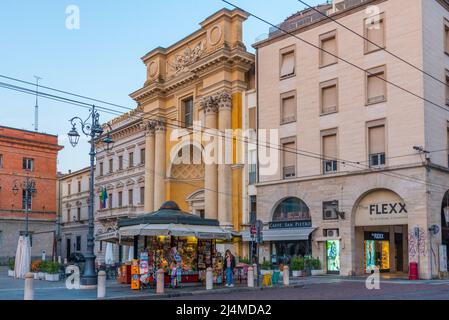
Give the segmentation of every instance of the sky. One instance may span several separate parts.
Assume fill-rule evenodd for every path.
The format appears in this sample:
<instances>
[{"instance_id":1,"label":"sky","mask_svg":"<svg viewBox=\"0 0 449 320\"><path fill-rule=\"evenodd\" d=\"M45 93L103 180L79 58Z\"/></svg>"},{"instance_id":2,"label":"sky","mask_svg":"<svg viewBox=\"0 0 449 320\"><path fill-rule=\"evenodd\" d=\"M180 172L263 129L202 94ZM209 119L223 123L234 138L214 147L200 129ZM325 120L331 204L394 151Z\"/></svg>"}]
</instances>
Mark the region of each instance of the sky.
<instances>
[{"instance_id":1,"label":"sky","mask_svg":"<svg viewBox=\"0 0 449 320\"><path fill-rule=\"evenodd\" d=\"M126 106L136 107L129 94L142 87L145 80L146 70L140 58L155 47L167 47L198 29L199 23L210 15L224 7L233 8L219 0L131 0L127 1L109 0L82 0L78 1L52 0L30 1L17 0L0 2L0 75L16 78L31 82L35 81L34 75L40 76L42 85ZM39 103L39 131L59 135L59 145L65 146L58 156L58 171L63 172L78 170L89 165L89 146L85 137L75 149L69 144L66 135L70 128L69 119L75 116L87 118L88 110L71 105L40 98ZM34 115L35 97L0 87L0 125L29 130L34 130ZM277 25L292 14L305 7L295 0L230 0L235 4ZM269 26L251 16L244 26L244 40L249 50L253 51L251 46L256 40L267 35ZM73 5L79 8L79 29L67 29L66 24L67 17L66 8ZM100 118L102 124L115 116L102 112ZM311 6L325 1L307 0ZM22 85L11 81L0 78L0 82Z\"/></svg>"}]
</instances>

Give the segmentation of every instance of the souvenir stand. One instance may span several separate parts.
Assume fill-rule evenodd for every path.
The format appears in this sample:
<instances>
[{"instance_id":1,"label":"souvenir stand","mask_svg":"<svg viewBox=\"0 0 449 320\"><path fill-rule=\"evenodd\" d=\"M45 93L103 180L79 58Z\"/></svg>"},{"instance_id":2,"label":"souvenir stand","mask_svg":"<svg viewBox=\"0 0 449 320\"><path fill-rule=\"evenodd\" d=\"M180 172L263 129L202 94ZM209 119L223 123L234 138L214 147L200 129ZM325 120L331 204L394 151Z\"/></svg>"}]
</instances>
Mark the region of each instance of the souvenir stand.
<instances>
[{"instance_id":1,"label":"souvenir stand","mask_svg":"<svg viewBox=\"0 0 449 320\"><path fill-rule=\"evenodd\" d=\"M176 203L166 201L158 211L140 216L136 218L119 220L119 237L134 238L134 257L140 265L139 271L142 281L146 284L154 283L156 271L162 268L165 272L165 284L171 284L175 286L179 286L185 283L194 283L205 281L206 271L209 267L213 269L215 283L221 283L223 278L222 272L223 258L216 248L217 241L228 241L232 239L232 233L220 227L218 220L204 219L195 215L181 211ZM180 278L173 284L174 273Z\"/></svg>"}]
</instances>

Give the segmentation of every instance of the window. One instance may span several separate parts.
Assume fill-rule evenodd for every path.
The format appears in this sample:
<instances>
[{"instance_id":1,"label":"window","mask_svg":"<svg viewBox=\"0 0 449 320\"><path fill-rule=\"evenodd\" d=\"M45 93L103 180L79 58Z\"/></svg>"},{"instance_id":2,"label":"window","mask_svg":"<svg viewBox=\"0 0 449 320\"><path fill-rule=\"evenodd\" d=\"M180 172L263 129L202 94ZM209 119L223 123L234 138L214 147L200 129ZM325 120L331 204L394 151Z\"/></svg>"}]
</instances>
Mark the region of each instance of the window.
<instances>
[{"instance_id":1,"label":"window","mask_svg":"<svg viewBox=\"0 0 449 320\"><path fill-rule=\"evenodd\" d=\"M338 62L338 59L330 54L328 53L331 53L335 55L338 55L337 48L336 31L332 31L332 32L327 33L320 36L320 48L323 50L319 50L320 56L320 67L323 67L334 64Z\"/></svg>"},{"instance_id":2,"label":"window","mask_svg":"<svg viewBox=\"0 0 449 320\"><path fill-rule=\"evenodd\" d=\"M67 222L70 223L71 221L71 209L68 209L67 212L67 216L66 219L67 217Z\"/></svg>"},{"instance_id":3,"label":"window","mask_svg":"<svg viewBox=\"0 0 449 320\"><path fill-rule=\"evenodd\" d=\"M114 170L113 165L113 159L109 159L109 173L113 173L113 168Z\"/></svg>"},{"instance_id":4,"label":"window","mask_svg":"<svg viewBox=\"0 0 449 320\"><path fill-rule=\"evenodd\" d=\"M448 158L447 156L448 164L448 168L449 166L449 121L447 124L447 150Z\"/></svg>"},{"instance_id":5,"label":"window","mask_svg":"<svg viewBox=\"0 0 449 320\"><path fill-rule=\"evenodd\" d=\"M289 123L297 121L296 120L296 92L290 92L281 95L281 124L285 124Z\"/></svg>"},{"instance_id":6,"label":"window","mask_svg":"<svg viewBox=\"0 0 449 320\"><path fill-rule=\"evenodd\" d=\"M310 212L308 206L301 199L292 197L293 198L288 198L283 201L277 206L273 215L273 222L278 221L300 221L304 220L309 221L311 220Z\"/></svg>"},{"instance_id":7,"label":"window","mask_svg":"<svg viewBox=\"0 0 449 320\"><path fill-rule=\"evenodd\" d=\"M251 224L255 224L257 220L257 196L253 195L251 195L250 198L250 222Z\"/></svg>"},{"instance_id":8,"label":"window","mask_svg":"<svg viewBox=\"0 0 449 320\"><path fill-rule=\"evenodd\" d=\"M257 118L256 111L257 111L256 108L249 108L248 113L248 128L251 129L255 130L257 129L256 118Z\"/></svg>"},{"instance_id":9,"label":"window","mask_svg":"<svg viewBox=\"0 0 449 320\"><path fill-rule=\"evenodd\" d=\"M34 159L28 158L23 158L23 169L26 170L30 171L34 171Z\"/></svg>"},{"instance_id":10,"label":"window","mask_svg":"<svg viewBox=\"0 0 449 320\"><path fill-rule=\"evenodd\" d=\"M449 105L449 70L446 69L446 75L445 80L446 80L445 97L445 103L448 107ZM1 166L1 154L0 156L0 168Z\"/></svg>"},{"instance_id":11,"label":"window","mask_svg":"<svg viewBox=\"0 0 449 320\"><path fill-rule=\"evenodd\" d=\"M385 125L381 123L385 121L379 121L379 123L374 123L368 126L369 150L369 159L370 167L381 167L385 165L386 161L385 135Z\"/></svg>"},{"instance_id":12,"label":"window","mask_svg":"<svg viewBox=\"0 0 449 320\"><path fill-rule=\"evenodd\" d=\"M140 187L140 204L143 205L145 204L145 187Z\"/></svg>"},{"instance_id":13,"label":"window","mask_svg":"<svg viewBox=\"0 0 449 320\"><path fill-rule=\"evenodd\" d=\"M4 248L3 247L3 231L0 230L0 247Z\"/></svg>"},{"instance_id":14,"label":"window","mask_svg":"<svg viewBox=\"0 0 449 320\"><path fill-rule=\"evenodd\" d=\"M113 208L113 195L111 192L108 196L108 208L111 209Z\"/></svg>"},{"instance_id":15,"label":"window","mask_svg":"<svg viewBox=\"0 0 449 320\"><path fill-rule=\"evenodd\" d=\"M188 98L182 101L182 106L181 110L182 116L181 114L182 120L182 125L184 128L188 128L192 127L193 123L193 97Z\"/></svg>"},{"instance_id":16,"label":"window","mask_svg":"<svg viewBox=\"0 0 449 320\"><path fill-rule=\"evenodd\" d=\"M0 154L0 168L3 168L3 156L4 155Z\"/></svg>"},{"instance_id":17,"label":"window","mask_svg":"<svg viewBox=\"0 0 449 320\"><path fill-rule=\"evenodd\" d=\"M249 153L249 168L248 172L249 176L249 185L254 185L257 181L257 150L250 150Z\"/></svg>"},{"instance_id":18,"label":"window","mask_svg":"<svg viewBox=\"0 0 449 320\"><path fill-rule=\"evenodd\" d=\"M81 185L81 181L78 181L78 193L81 193L82 189Z\"/></svg>"},{"instance_id":19,"label":"window","mask_svg":"<svg viewBox=\"0 0 449 320\"><path fill-rule=\"evenodd\" d=\"M134 166L134 154L135 153L131 152L129 154L129 168L135 167Z\"/></svg>"},{"instance_id":20,"label":"window","mask_svg":"<svg viewBox=\"0 0 449 320\"><path fill-rule=\"evenodd\" d=\"M128 204L129 206L133 206L134 202L133 199L134 201L133 196L134 196L133 189L129 189L128 192Z\"/></svg>"},{"instance_id":21,"label":"window","mask_svg":"<svg viewBox=\"0 0 449 320\"><path fill-rule=\"evenodd\" d=\"M321 92L320 96L321 114L327 114L337 112L338 108L338 83L337 78L333 80L327 81L320 84L320 90Z\"/></svg>"},{"instance_id":22,"label":"window","mask_svg":"<svg viewBox=\"0 0 449 320\"><path fill-rule=\"evenodd\" d=\"M323 220L337 220L338 218L338 213L337 215L338 207L338 201L332 201L330 202L323 202Z\"/></svg>"},{"instance_id":23,"label":"window","mask_svg":"<svg viewBox=\"0 0 449 320\"><path fill-rule=\"evenodd\" d=\"M198 212L200 217L203 219L205 219L205 210L199 210Z\"/></svg>"},{"instance_id":24,"label":"window","mask_svg":"<svg viewBox=\"0 0 449 320\"><path fill-rule=\"evenodd\" d=\"M123 170L123 157L121 154L118 158L119 165L119 169L120 171Z\"/></svg>"},{"instance_id":25,"label":"window","mask_svg":"<svg viewBox=\"0 0 449 320\"><path fill-rule=\"evenodd\" d=\"M294 138L288 138L290 139L285 139L281 141L282 149L283 172L283 179L295 178L296 174L296 142Z\"/></svg>"},{"instance_id":26,"label":"window","mask_svg":"<svg viewBox=\"0 0 449 320\"><path fill-rule=\"evenodd\" d=\"M123 205L123 193L124 192L120 191L118 193L118 206L120 209Z\"/></svg>"},{"instance_id":27,"label":"window","mask_svg":"<svg viewBox=\"0 0 449 320\"><path fill-rule=\"evenodd\" d=\"M99 175L102 176L104 175L104 167L103 162L100 162L99 165Z\"/></svg>"},{"instance_id":28,"label":"window","mask_svg":"<svg viewBox=\"0 0 449 320\"><path fill-rule=\"evenodd\" d=\"M324 174L333 173L337 172L338 170L337 153L338 155L337 148L337 135L334 129L332 133L328 132L322 133L323 137L322 138L322 144L324 160L323 161L323 170Z\"/></svg>"},{"instance_id":29,"label":"window","mask_svg":"<svg viewBox=\"0 0 449 320\"><path fill-rule=\"evenodd\" d=\"M69 182L68 187L68 196L72 195L71 194L71 185Z\"/></svg>"},{"instance_id":30,"label":"window","mask_svg":"<svg viewBox=\"0 0 449 320\"><path fill-rule=\"evenodd\" d=\"M81 209L79 206L77 209L77 221L80 222L81 222Z\"/></svg>"},{"instance_id":31,"label":"window","mask_svg":"<svg viewBox=\"0 0 449 320\"><path fill-rule=\"evenodd\" d=\"M365 38L370 41L365 41L365 54L379 50L381 48L385 48L385 17L384 13L379 14L379 15L365 19L364 22L365 28L364 26L365 31L364 32Z\"/></svg>"},{"instance_id":32,"label":"window","mask_svg":"<svg viewBox=\"0 0 449 320\"><path fill-rule=\"evenodd\" d=\"M79 252L81 251L81 236L77 236L76 239L76 251Z\"/></svg>"},{"instance_id":33,"label":"window","mask_svg":"<svg viewBox=\"0 0 449 320\"><path fill-rule=\"evenodd\" d=\"M26 190L22 190L22 209L27 210L32 210L32 197L31 193L29 196Z\"/></svg>"},{"instance_id":34,"label":"window","mask_svg":"<svg viewBox=\"0 0 449 320\"><path fill-rule=\"evenodd\" d=\"M367 70L366 79L366 105L374 104L386 101L386 92L387 88L386 85L385 66L383 66Z\"/></svg>"},{"instance_id":35,"label":"window","mask_svg":"<svg viewBox=\"0 0 449 320\"><path fill-rule=\"evenodd\" d=\"M296 75L295 74L295 50L291 48L287 48L283 50L281 50L280 57L280 77L281 79Z\"/></svg>"},{"instance_id":36,"label":"window","mask_svg":"<svg viewBox=\"0 0 449 320\"><path fill-rule=\"evenodd\" d=\"M449 21L445 19L444 24L444 42L445 40L444 45L445 53L448 54L449 54Z\"/></svg>"},{"instance_id":37,"label":"window","mask_svg":"<svg viewBox=\"0 0 449 320\"><path fill-rule=\"evenodd\" d=\"M146 152L145 148L141 148L143 149L140 149L140 164L144 165L145 163L145 152Z\"/></svg>"}]
</instances>

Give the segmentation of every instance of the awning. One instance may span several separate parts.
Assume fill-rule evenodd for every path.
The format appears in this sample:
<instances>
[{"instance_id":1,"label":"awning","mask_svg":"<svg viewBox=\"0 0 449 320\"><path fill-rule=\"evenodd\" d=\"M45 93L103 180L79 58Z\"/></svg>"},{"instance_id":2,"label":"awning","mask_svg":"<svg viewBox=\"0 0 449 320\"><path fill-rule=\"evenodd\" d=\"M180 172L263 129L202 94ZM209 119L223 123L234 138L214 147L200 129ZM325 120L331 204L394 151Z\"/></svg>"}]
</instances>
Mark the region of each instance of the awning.
<instances>
[{"instance_id":1,"label":"awning","mask_svg":"<svg viewBox=\"0 0 449 320\"><path fill-rule=\"evenodd\" d=\"M262 235L263 241L291 241L304 240L308 240L311 233L317 229L315 228L297 228L295 229L270 229L262 231ZM251 242L251 236L249 230L241 233L244 242Z\"/></svg>"},{"instance_id":2,"label":"awning","mask_svg":"<svg viewBox=\"0 0 449 320\"><path fill-rule=\"evenodd\" d=\"M118 231L112 231L107 233L97 234L95 237L95 241L101 241L116 244L133 245L133 240L132 238L120 237L120 235Z\"/></svg>"},{"instance_id":3,"label":"awning","mask_svg":"<svg viewBox=\"0 0 449 320\"><path fill-rule=\"evenodd\" d=\"M199 226L175 224L150 224L144 225L140 225L124 227L120 228L119 233L120 237L141 236L164 236L187 237L195 237L199 239L232 239L232 233L222 228L215 226Z\"/></svg>"}]
</instances>

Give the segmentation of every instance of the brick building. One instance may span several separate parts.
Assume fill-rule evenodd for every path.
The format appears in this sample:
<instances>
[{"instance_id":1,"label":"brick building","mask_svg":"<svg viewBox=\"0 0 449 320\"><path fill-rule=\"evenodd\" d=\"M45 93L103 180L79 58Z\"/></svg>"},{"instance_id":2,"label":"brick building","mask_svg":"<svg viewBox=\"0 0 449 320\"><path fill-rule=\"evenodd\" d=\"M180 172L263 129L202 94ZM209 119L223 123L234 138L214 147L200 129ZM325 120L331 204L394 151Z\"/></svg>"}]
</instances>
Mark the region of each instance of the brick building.
<instances>
[{"instance_id":1,"label":"brick building","mask_svg":"<svg viewBox=\"0 0 449 320\"><path fill-rule=\"evenodd\" d=\"M32 256L37 257L41 255L42 250L46 250L47 254L51 256L53 249L56 213L56 190L57 180L56 176L57 156L62 147L58 145L58 136L0 126L0 263L15 255L19 235L25 231L25 225L26 215L25 211L26 199L22 187L24 180L28 177L36 182L36 192L31 199L31 210L29 216L29 231L31 235L32 247ZM12 192L15 186L18 192Z\"/></svg>"}]
</instances>

